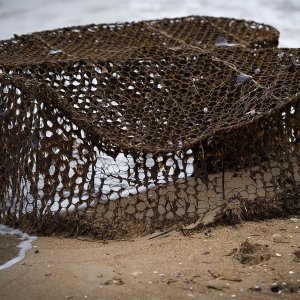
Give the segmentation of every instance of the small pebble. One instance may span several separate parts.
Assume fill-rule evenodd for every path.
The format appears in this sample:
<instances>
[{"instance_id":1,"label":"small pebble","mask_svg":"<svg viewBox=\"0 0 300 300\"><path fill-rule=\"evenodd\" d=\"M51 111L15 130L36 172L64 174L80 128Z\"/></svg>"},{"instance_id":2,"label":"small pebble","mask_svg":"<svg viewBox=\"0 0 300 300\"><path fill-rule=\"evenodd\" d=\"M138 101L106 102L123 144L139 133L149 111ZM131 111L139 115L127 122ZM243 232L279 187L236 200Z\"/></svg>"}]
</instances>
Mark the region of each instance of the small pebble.
<instances>
[{"instance_id":1,"label":"small pebble","mask_svg":"<svg viewBox=\"0 0 300 300\"><path fill-rule=\"evenodd\" d=\"M250 289L250 290L258 292L262 290L261 286L260 285L256 285L251 288Z\"/></svg>"},{"instance_id":2,"label":"small pebble","mask_svg":"<svg viewBox=\"0 0 300 300\"><path fill-rule=\"evenodd\" d=\"M255 115L256 112L255 109L253 109L249 111L245 114L248 115Z\"/></svg>"},{"instance_id":3,"label":"small pebble","mask_svg":"<svg viewBox=\"0 0 300 300\"><path fill-rule=\"evenodd\" d=\"M255 73L256 75L260 73L260 68L256 68L258 69L255 69Z\"/></svg>"},{"instance_id":4,"label":"small pebble","mask_svg":"<svg viewBox=\"0 0 300 300\"><path fill-rule=\"evenodd\" d=\"M244 83L246 81L252 78L251 76L243 73L242 73L238 75L236 79L236 85L240 85Z\"/></svg>"},{"instance_id":5,"label":"small pebble","mask_svg":"<svg viewBox=\"0 0 300 300\"><path fill-rule=\"evenodd\" d=\"M62 50L51 50L50 49L49 54L54 55L55 54L62 53Z\"/></svg>"}]
</instances>

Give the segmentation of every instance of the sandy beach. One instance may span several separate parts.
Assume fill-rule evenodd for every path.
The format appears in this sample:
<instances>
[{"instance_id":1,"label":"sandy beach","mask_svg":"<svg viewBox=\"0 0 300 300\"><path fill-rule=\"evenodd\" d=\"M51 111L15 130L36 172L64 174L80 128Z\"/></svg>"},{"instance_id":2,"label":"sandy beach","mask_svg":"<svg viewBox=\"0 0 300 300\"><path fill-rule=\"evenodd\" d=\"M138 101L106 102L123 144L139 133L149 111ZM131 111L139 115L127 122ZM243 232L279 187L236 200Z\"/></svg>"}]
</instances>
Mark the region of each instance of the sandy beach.
<instances>
[{"instance_id":1,"label":"sandy beach","mask_svg":"<svg viewBox=\"0 0 300 300\"><path fill-rule=\"evenodd\" d=\"M300 299L300 216L256 222L247 222L233 226L223 226L206 228L196 232L180 231L157 232L130 240L93 240L86 237L69 238L55 236L38 238L22 260L11 267L0 271L0 300L100 299L209 299ZM0 0L0 39L9 39L15 34L19 35L37 31L75 25L122 22L194 15L218 16L251 19L272 25L280 31L280 47L289 47L298 48L300 44L299 33L300 0L255 0L246 2L238 0L227 1L189 0L191 1L165 0L139 1L135 0L123 1L112 0L108 2L96 0L82 1L78 0L68 1L56 0L52 1L36 0L18 1ZM0 235L0 265L17 256L19 240L15 235ZM262 211L268 216L274 207L263 207Z\"/></svg>"},{"instance_id":2,"label":"sandy beach","mask_svg":"<svg viewBox=\"0 0 300 300\"><path fill-rule=\"evenodd\" d=\"M0 296L2 300L11 299L183 299L187 298L204 299L298 299L300 290L300 221L297 217L291 219L244 223L233 227L217 227L187 235L180 232L157 233L128 241L93 241L83 237L75 239L52 237L41 237L33 243L33 248L26 253L26 258L9 269L0 271Z\"/></svg>"}]
</instances>

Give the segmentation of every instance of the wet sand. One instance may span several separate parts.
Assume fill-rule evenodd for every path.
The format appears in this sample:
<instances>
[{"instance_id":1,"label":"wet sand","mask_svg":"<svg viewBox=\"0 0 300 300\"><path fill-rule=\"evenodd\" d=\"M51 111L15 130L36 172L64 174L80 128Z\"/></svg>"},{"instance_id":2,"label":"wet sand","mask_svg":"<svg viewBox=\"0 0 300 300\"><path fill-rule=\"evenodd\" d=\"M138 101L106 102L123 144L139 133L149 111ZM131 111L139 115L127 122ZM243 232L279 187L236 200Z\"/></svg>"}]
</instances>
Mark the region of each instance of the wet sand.
<instances>
[{"instance_id":1,"label":"wet sand","mask_svg":"<svg viewBox=\"0 0 300 300\"><path fill-rule=\"evenodd\" d=\"M17 256L20 250L18 247L17 247L20 242L20 240L17 236L7 235L0 235L0 265L1 265Z\"/></svg>"},{"instance_id":2,"label":"wet sand","mask_svg":"<svg viewBox=\"0 0 300 300\"><path fill-rule=\"evenodd\" d=\"M190 298L201 299L298 299L300 289L300 221L296 217L291 219L244 223L235 227L218 227L185 236L180 232L172 232L160 235L156 233L150 236L141 237L131 241L95 241L50 237L42 237L33 243L34 247L26 253L26 258L12 267L0 272L0 299L7 299L186 299Z\"/></svg>"}]
</instances>

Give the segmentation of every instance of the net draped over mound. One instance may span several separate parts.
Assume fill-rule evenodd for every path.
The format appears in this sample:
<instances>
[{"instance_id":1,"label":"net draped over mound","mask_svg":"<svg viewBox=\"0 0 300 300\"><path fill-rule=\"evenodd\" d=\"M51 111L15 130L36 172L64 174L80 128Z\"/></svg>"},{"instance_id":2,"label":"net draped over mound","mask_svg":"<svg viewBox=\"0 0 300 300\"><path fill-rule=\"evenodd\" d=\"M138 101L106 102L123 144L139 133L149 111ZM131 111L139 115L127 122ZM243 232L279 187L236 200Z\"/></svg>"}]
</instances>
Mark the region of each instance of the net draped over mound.
<instances>
[{"instance_id":1,"label":"net draped over mound","mask_svg":"<svg viewBox=\"0 0 300 300\"><path fill-rule=\"evenodd\" d=\"M239 218L270 217L299 212L298 186L300 181L299 166L299 141L300 119L299 95L300 87L300 49L277 49L279 32L270 26L242 20L196 16L192 17L128 23L80 26L17 36L0 44L0 221L39 233L65 232L72 234L91 234L104 238L131 236L173 226L188 226L194 222L201 224L211 216L228 216L228 211L237 211ZM240 209L241 204L256 208L250 216ZM267 203L267 209L258 208L257 203Z\"/></svg>"}]
</instances>

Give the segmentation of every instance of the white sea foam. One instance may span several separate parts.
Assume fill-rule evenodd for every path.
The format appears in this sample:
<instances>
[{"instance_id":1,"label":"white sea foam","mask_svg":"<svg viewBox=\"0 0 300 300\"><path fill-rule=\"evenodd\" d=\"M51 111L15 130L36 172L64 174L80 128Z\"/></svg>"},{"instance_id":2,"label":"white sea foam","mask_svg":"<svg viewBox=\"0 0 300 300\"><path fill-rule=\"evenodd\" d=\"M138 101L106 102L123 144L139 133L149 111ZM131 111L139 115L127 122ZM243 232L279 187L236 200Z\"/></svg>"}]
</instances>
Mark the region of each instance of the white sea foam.
<instances>
[{"instance_id":1,"label":"white sea foam","mask_svg":"<svg viewBox=\"0 0 300 300\"><path fill-rule=\"evenodd\" d=\"M2 270L10 267L23 259L25 256L26 251L32 248L32 242L38 238L34 236L29 236L28 234L24 233L20 230L16 229L0 224L0 235L13 235L17 236L20 240L20 242L18 246L16 246L20 249L18 255L14 258L8 261L1 265L0 266L0 270Z\"/></svg>"}]
</instances>

